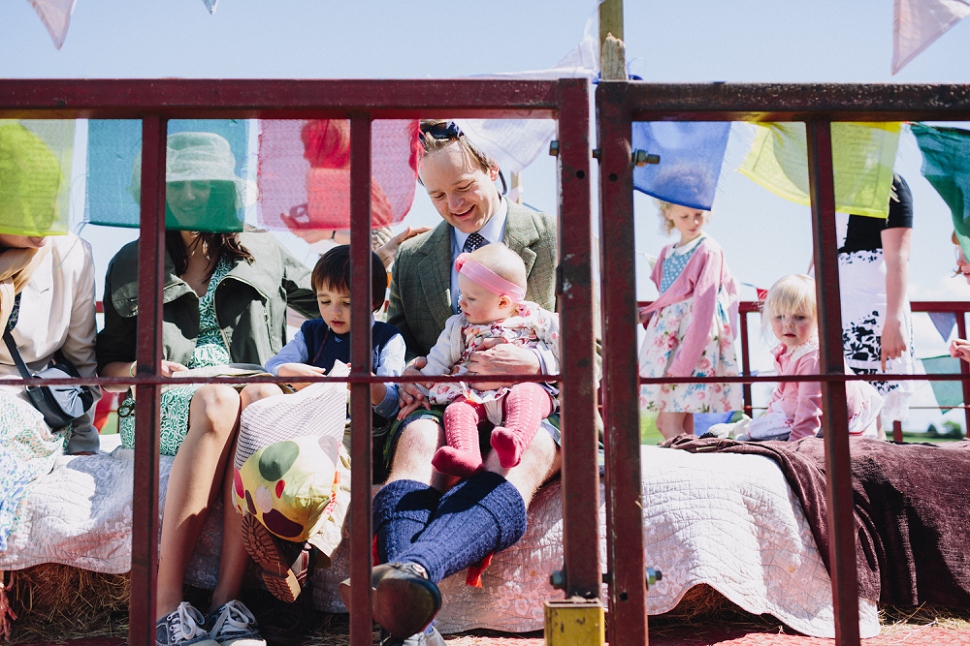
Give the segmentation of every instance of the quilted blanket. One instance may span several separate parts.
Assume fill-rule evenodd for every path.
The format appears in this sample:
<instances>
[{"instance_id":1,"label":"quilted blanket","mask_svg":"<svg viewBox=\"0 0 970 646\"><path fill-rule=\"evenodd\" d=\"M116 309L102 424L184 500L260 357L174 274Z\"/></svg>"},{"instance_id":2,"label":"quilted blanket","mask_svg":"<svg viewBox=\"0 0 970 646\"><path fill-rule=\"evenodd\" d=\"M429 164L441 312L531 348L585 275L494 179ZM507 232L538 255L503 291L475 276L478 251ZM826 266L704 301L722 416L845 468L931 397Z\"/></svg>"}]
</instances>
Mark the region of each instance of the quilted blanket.
<instances>
[{"instance_id":1,"label":"quilted blanket","mask_svg":"<svg viewBox=\"0 0 970 646\"><path fill-rule=\"evenodd\" d=\"M642 447L647 563L663 571L663 579L649 589L648 612L655 615L671 610L692 586L706 583L750 613L770 613L798 631L815 636L834 636L831 584L802 509L774 461L757 455L696 454L655 447ZM16 570L51 561L105 573L120 573L129 570L133 469L132 453L119 449L109 455L60 457L52 473L36 481L26 497L19 522L9 537L9 549L0 555L0 570ZM518 544L494 557L480 589L464 586L464 572L441 582L445 605L439 617L439 628L447 633L483 628L512 632L540 630L543 626L543 600L562 595L548 585L549 574L562 566L562 521L558 481L544 487L530 508L528 532ZM204 531L186 579L201 587L214 587L218 563L219 530L216 512ZM333 567L314 574L315 602L319 609L334 612L345 611L336 593L336 583L348 575L347 545L349 537L335 555ZM860 599L860 630L864 637L879 633L876 602ZM161 492L165 491L171 458L161 458ZM600 508L601 539L605 534L605 507ZM605 569L605 544L601 541L600 557Z\"/></svg>"}]
</instances>

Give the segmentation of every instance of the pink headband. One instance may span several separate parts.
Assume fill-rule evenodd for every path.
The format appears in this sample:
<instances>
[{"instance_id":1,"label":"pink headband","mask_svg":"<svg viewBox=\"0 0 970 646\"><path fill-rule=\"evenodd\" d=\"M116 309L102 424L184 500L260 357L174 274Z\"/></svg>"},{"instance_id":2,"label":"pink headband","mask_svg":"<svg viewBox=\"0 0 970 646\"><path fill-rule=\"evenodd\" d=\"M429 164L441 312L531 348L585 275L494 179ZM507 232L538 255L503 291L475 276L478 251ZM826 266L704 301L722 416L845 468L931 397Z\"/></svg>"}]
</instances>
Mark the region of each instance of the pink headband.
<instances>
[{"instance_id":1,"label":"pink headband","mask_svg":"<svg viewBox=\"0 0 970 646\"><path fill-rule=\"evenodd\" d=\"M459 274L465 275L474 282L492 293L500 296L507 295L516 303L521 302L525 297L525 289L501 277L491 270L475 260L470 258L468 253L461 253L455 261L455 267Z\"/></svg>"}]
</instances>

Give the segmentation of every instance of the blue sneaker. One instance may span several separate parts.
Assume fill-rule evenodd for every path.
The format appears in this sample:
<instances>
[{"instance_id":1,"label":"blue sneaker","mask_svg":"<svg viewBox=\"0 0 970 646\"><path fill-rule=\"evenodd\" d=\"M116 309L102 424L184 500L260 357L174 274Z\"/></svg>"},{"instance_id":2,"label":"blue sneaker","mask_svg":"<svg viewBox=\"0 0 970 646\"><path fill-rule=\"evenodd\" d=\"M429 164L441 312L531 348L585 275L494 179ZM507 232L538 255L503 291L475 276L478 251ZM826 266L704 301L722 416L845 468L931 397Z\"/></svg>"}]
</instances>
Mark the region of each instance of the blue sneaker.
<instances>
[{"instance_id":1,"label":"blue sneaker","mask_svg":"<svg viewBox=\"0 0 970 646\"><path fill-rule=\"evenodd\" d=\"M255 617L243 603L237 600L231 600L211 613L206 622L209 629L209 636L214 644L221 646L267 646L266 642L260 634Z\"/></svg>"},{"instance_id":2,"label":"blue sneaker","mask_svg":"<svg viewBox=\"0 0 970 646\"><path fill-rule=\"evenodd\" d=\"M204 619L202 613L188 602L182 602L177 609L156 622L156 646L219 646L218 642L210 638L209 631L204 628Z\"/></svg>"}]
</instances>

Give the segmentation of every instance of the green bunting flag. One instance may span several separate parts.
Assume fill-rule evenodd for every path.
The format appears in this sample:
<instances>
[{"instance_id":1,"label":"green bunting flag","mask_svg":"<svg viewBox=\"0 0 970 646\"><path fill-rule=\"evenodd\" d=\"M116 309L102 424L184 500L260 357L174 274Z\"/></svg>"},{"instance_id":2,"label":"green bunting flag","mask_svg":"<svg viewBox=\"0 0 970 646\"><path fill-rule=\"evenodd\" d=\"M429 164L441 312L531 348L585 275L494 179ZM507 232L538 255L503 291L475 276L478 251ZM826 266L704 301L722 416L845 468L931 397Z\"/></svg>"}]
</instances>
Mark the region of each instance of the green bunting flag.
<instances>
[{"instance_id":1,"label":"green bunting flag","mask_svg":"<svg viewBox=\"0 0 970 646\"><path fill-rule=\"evenodd\" d=\"M970 131L955 128L933 127L919 123L913 123L910 127L917 141L923 156L922 173L950 208L955 232L965 255L970 258Z\"/></svg>"}]
</instances>

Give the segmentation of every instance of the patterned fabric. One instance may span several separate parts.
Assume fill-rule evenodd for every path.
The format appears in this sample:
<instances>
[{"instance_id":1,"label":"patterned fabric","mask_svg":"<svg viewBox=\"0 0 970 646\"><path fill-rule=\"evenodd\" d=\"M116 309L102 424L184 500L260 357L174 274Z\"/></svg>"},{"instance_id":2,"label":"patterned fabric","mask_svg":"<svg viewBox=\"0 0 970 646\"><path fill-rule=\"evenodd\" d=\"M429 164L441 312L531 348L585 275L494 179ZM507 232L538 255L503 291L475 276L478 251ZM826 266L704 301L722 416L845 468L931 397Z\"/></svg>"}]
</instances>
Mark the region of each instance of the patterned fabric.
<instances>
[{"instance_id":1,"label":"patterned fabric","mask_svg":"<svg viewBox=\"0 0 970 646\"><path fill-rule=\"evenodd\" d=\"M642 410L662 412L693 413L723 412L741 409L741 384L680 384L646 385L641 387L640 406ZM692 324L693 297L661 309L650 321L639 357L640 375L647 378L662 378L667 371L688 328ZM732 338L723 331L728 325L726 294L721 290L707 343L691 376L731 376L739 374Z\"/></svg>"},{"instance_id":2,"label":"patterned fabric","mask_svg":"<svg viewBox=\"0 0 970 646\"><path fill-rule=\"evenodd\" d=\"M190 362L187 367L191 369L227 364L232 361L216 317L214 299L216 288L233 266L224 255L219 261L209 282L206 292L200 299L200 327L198 341ZM162 455L174 456L186 437L191 399L200 386L194 384L172 388L162 393L160 407L163 414L160 419L160 450ZM135 434L135 402L133 394L129 389L128 395L119 407L119 429L123 448L134 448Z\"/></svg>"},{"instance_id":3,"label":"patterned fabric","mask_svg":"<svg viewBox=\"0 0 970 646\"><path fill-rule=\"evenodd\" d=\"M468 236L463 246L463 253L470 253L481 247L488 245L489 241L476 231Z\"/></svg>"},{"instance_id":4,"label":"patterned fabric","mask_svg":"<svg viewBox=\"0 0 970 646\"><path fill-rule=\"evenodd\" d=\"M53 433L44 421L42 414L25 401L15 396L0 394L0 552L7 550L7 537L20 523L20 501L27 492L30 484L37 478L50 472L58 455L63 455L65 432Z\"/></svg>"},{"instance_id":5,"label":"patterned fabric","mask_svg":"<svg viewBox=\"0 0 970 646\"><path fill-rule=\"evenodd\" d=\"M342 445L344 433L348 392L344 383L316 383L293 394L278 395L257 401L243 411L240 421L240 431L234 463L234 504L238 512L251 514L277 537L290 541L306 541L321 533L336 540L329 546L318 546L327 556L335 549L349 500L345 490L351 484L346 478L350 460ZM335 376L342 376L348 372L337 365Z\"/></svg>"},{"instance_id":6,"label":"patterned fabric","mask_svg":"<svg viewBox=\"0 0 970 646\"><path fill-rule=\"evenodd\" d=\"M681 274L691 257L699 247L700 237L697 242L684 252L680 253L676 249L665 258L663 262L663 271L660 291L663 292L667 290Z\"/></svg>"},{"instance_id":7,"label":"patterned fabric","mask_svg":"<svg viewBox=\"0 0 970 646\"><path fill-rule=\"evenodd\" d=\"M879 249L838 254L839 262L843 335L843 350L847 363L854 373L860 375L883 374L881 367L881 338L887 304L886 285L886 269L883 251ZM891 382L870 382L885 399L882 409L884 420L904 420L908 417L909 401L914 389L912 381ZM885 374L911 374L917 371L910 309L907 299L904 310L903 333L908 347L900 358L887 360Z\"/></svg>"},{"instance_id":8,"label":"patterned fabric","mask_svg":"<svg viewBox=\"0 0 970 646\"><path fill-rule=\"evenodd\" d=\"M510 343L521 347L532 348L538 347L544 338L558 344L558 328L554 319L555 315L547 312L534 303L526 301L517 305L516 314L503 321L484 324L472 324L463 318L462 335L464 346L459 361L453 365L450 374L459 375L468 373L467 363L474 352L481 350L486 339L504 339ZM432 389L430 396L432 404L448 404L461 395L471 402L483 404L488 402L501 400L509 392L509 388L489 390L481 390L467 383L437 383ZM553 395L558 391L552 386L545 386Z\"/></svg>"}]
</instances>

